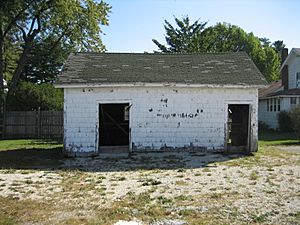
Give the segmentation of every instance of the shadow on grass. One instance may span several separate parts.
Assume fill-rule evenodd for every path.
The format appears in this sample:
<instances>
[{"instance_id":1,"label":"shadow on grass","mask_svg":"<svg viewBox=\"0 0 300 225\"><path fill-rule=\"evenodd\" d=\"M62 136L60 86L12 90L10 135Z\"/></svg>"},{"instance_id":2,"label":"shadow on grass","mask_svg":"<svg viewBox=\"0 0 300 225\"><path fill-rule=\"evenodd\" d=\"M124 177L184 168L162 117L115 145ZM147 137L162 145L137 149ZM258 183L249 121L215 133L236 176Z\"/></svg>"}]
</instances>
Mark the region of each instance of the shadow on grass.
<instances>
[{"instance_id":1,"label":"shadow on grass","mask_svg":"<svg viewBox=\"0 0 300 225\"><path fill-rule=\"evenodd\" d=\"M58 147L59 148L40 149L36 148L28 149L25 148L2 151L0 151L0 169L33 169L37 168L44 169L54 169L62 165L62 161L60 161L64 159L62 152L62 148Z\"/></svg>"},{"instance_id":2,"label":"shadow on grass","mask_svg":"<svg viewBox=\"0 0 300 225\"><path fill-rule=\"evenodd\" d=\"M0 169L12 169L35 170L71 170L88 171L101 172L124 171L147 170L151 170L160 169L164 170L171 169L176 169L180 170L205 167L214 167L213 163L226 161L237 158L249 157L252 154L229 154L190 152L166 152L144 153L140 153L128 156L102 155L91 158L66 158L62 153L62 147L57 148L41 149L23 149L25 148L4 151L0 151Z\"/></svg>"},{"instance_id":3,"label":"shadow on grass","mask_svg":"<svg viewBox=\"0 0 300 225\"><path fill-rule=\"evenodd\" d=\"M278 132L270 130L266 130L268 131L263 131L259 132L259 139L261 144L264 145L268 145L273 146L278 145L287 146L296 145L300 145L300 138L294 133L286 133Z\"/></svg>"}]
</instances>

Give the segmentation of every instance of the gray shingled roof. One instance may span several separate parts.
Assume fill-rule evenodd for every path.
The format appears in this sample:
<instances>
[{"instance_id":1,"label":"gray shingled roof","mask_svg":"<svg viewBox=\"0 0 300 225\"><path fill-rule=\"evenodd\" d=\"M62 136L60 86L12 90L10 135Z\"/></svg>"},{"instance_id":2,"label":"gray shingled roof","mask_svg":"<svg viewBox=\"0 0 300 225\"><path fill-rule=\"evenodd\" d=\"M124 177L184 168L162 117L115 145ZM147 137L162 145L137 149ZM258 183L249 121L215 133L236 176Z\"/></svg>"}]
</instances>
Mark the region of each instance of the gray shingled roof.
<instances>
[{"instance_id":1,"label":"gray shingled roof","mask_svg":"<svg viewBox=\"0 0 300 225\"><path fill-rule=\"evenodd\" d=\"M62 72L56 81L56 85L70 85L123 84L146 83L164 83L187 84L230 85L266 85L267 83L263 76L246 53L242 52L236 53L212 53L190 54L154 54L132 53L78 53L70 55Z\"/></svg>"},{"instance_id":2,"label":"gray shingled roof","mask_svg":"<svg viewBox=\"0 0 300 225\"><path fill-rule=\"evenodd\" d=\"M284 90L272 93L269 94L261 97L262 98L274 97L279 96L277 97L282 96L289 96L293 97L294 96L299 96L300 94L300 89L294 88L295 89Z\"/></svg>"}]
</instances>

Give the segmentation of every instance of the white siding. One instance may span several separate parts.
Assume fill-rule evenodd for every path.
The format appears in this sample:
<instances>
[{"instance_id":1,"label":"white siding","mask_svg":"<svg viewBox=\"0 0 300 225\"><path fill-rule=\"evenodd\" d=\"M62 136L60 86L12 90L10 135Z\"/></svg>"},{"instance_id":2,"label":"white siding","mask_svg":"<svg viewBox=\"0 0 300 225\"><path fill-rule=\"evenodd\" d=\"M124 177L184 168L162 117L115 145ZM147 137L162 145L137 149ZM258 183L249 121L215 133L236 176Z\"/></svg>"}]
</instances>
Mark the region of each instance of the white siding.
<instances>
[{"instance_id":1,"label":"white siding","mask_svg":"<svg viewBox=\"0 0 300 225\"><path fill-rule=\"evenodd\" d=\"M273 112L275 111L267 111L267 100L265 99L261 99L260 101L259 99L258 116L259 121L264 123L273 129L278 129L278 115L279 111ZM290 98L288 97L281 97L281 102L280 107L281 105L281 111L290 111L291 109L290 102Z\"/></svg>"},{"instance_id":2,"label":"white siding","mask_svg":"<svg viewBox=\"0 0 300 225\"><path fill-rule=\"evenodd\" d=\"M294 57L289 64L288 68L290 69L288 69L289 75L289 89L297 88L296 87L296 73L299 72L300 72L300 57Z\"/></svg>"},{"instance_id":3,"label":"white siding","mask_svg":"<svg viewBox=\"0 0 300 225\"><path fill-rule=\"evenodd\" d=\"M101 88L73 88L65 89L65 118L64 122L65 148L66 152L75 152L98 153L98 109L100 103L123 103L127 102L131 104L130 113L131 143L132 150L158 150L165 147L174 148L179 148L191 146L202 147L211 151L224 149L226 137L227 109L227 104L250 104L251 114L252 143L251 147L252 151L257 149L257 110L258 100L257 89L209 88L173 87L105 87Z\"/></svg>"},{"instance_id":4,"label":"white siding","mask_svg":"<svg viewBox=\"0 0 300 225\"><path fill-rule=\"evenodd\" d=\"M269 127L273 129L277 129L278 127L278 123L277 116L279 112L277 111L278 112L271 111L267 111L267 100L265 99L263 100L259 100L258 115L259 121L264 123L269 126ZM281 105L282 107L282 103L281 101Z\"/></svg>"}]
</instances>

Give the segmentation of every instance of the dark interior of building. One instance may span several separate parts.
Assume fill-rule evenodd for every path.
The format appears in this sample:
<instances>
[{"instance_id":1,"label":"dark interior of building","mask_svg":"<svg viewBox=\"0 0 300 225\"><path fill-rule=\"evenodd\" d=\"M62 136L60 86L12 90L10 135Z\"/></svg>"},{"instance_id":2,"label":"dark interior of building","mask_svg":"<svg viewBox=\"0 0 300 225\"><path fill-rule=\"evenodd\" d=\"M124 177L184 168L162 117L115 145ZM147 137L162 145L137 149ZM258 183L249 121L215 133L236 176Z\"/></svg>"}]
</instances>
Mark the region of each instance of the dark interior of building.
<instances>
[{"instance_id":1,"label":"dark interior of building","mask_svg":"<svg viewBox=\"0 0 300 225\"><path fill-rule=\"evenodd\" d=\"M99 107L99 146L120 146L129 145L129 104L125 104L100 104Z\"/></svg>"},{"instance_id":2,"label":"dark interior of building","mask_svg":"<svg viewBox=\"0 0 300 225\"><path fill-rule=\"evenodd\" d=\"M247 146L248 140L248 136L249 130L248 132L249 125L248 127L249 121L249 105L247 104L229 104L228 107L228 134L229 132L228 141L228 145L233 146Z\"/></svg>"}]
</instances>

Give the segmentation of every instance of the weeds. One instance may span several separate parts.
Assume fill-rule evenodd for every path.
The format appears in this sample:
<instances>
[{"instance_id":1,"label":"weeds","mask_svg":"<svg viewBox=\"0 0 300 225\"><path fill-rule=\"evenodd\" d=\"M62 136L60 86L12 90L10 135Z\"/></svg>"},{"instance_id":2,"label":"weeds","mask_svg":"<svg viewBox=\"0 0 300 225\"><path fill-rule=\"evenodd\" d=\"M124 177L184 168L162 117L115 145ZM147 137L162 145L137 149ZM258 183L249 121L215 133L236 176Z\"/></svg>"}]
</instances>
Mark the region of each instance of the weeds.
<instances>
[{"instance_id":1,"label":"weeds","mask_svg":"<svg viewBox=\"0 0 300 225\"><path fill-rule=\"evenodd\" d=\"M158 180L150 178L150 179L145 180L142 184L142 186L154 186L162 184L162 182Z\"/></svg>"},{"instance_id":2,"label":"weeds","mask_svg":"<svg viewBox=\"0 0 300 225\"><path fill-rule=\"evenodd\" d=\"M258 180L259 178L258 172L256 171L252 171L249 177L250 180Z\"/></svg>"}]
</instances>

